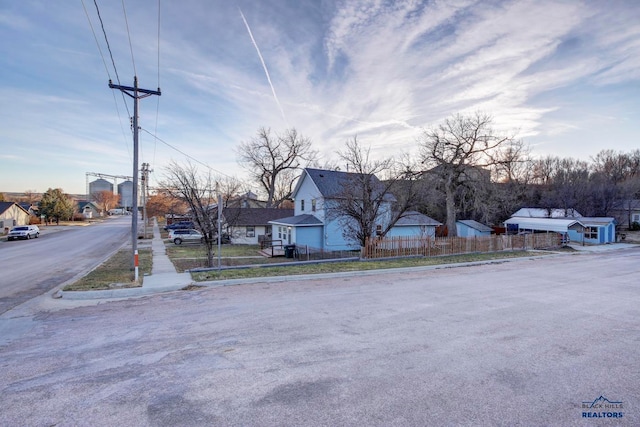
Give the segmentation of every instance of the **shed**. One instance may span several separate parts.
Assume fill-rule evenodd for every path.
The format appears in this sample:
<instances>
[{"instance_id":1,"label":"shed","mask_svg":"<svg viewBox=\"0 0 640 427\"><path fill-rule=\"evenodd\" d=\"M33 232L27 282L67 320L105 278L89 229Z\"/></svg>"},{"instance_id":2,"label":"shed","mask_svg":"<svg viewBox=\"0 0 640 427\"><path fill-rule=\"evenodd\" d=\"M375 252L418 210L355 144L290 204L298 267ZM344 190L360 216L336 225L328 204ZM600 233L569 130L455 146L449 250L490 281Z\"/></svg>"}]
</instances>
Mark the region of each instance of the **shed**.
<instances>
[{"instance_id":1,"label":"shed","mask_svg":"<svg viewBox=\"0 0 640 427\"><path fill-rule=\"evenodd\" d=\"M398 220L387 234L388 237L405 236L415 236L424 237L429 236L434 237L435 235L436 227L442 225L441 223L433 219L428 216L416 211L407 211L405 215Z\"/></svg>"},{"instance_id":2,"label":"shed","mask_svg":"<svg viewBox=\"0 0 640 427\"><path fill-rule=\"evenodd\" d=\"M487 236L491 235L493 229L477 221L473 220L457 220L456 223L456 229L458 237L466 237Z\"/></svg>"},{"instance_id":3,"label":"shed","mask_svg":"<svg viewBox=\"0 0 640 427\"><path fill-rule=\"evenodd\" d=\"M572 240L592 244L601 244L614 243L616 240L616 227L617 221L612 217L581 217L580 221L584 226L584 231L583 236L575 234L575 240L574 238L574 234L570 232L569 235ZM582 241L577 239L584 237Z\"/></svg>"}]
</instances>

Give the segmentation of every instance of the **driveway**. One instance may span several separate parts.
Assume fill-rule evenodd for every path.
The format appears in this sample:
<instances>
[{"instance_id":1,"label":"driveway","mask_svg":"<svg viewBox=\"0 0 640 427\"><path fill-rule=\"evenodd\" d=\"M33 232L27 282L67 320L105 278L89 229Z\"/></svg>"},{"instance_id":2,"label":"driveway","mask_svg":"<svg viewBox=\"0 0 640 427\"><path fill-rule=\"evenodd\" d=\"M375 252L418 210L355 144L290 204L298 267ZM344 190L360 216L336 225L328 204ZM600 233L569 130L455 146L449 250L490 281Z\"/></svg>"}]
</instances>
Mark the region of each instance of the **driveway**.
<instances>
[{"instance_id":1,"label":"driveway","mask_svg":"<svg viewBox=\"0 0 640 427\"><path fill-rule=\"evenodd\" d=\"M5 326L20 326L0 347L0 425L41 425L144 426L169 425L280 426L603 425L640 425L640 249L626 249L602 253L591 253L419 272L280 283L264 283L176 292L149 297L61 309L62 300L47 300L33 313L12 311L0 317Z\"/></svg>"}]
</instances>

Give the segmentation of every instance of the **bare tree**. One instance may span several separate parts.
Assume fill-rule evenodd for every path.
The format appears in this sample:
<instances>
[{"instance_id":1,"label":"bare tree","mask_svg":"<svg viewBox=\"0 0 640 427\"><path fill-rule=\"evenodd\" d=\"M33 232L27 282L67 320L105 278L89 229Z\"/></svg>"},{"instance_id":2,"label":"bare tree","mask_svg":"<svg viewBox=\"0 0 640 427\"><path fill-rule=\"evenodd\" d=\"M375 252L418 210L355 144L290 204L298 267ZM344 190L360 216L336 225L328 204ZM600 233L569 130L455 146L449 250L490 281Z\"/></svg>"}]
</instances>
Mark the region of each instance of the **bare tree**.
<instances>
[{"instance_id":1,"label":"bare tree","mask_svg":"<svg viewBox=\"0 0 640 427\"><path fill-rule=\"evenodd\" d=\"M148 217L163 217L176 214L182 215L188 210L186 203L180 198L172 196L169 191L163 189L157 191L157 193L149 197L146 206Z\"/></svg>"},{"instance_id":2,"label":"bare tree","mask_svg":"<svg viewBox=\"0 0 640 427\"><path fill-rule=\"evenodd\" d=\"M288 129L282 134L272 133L270 129L262 127L258 131L257 136L246 142L241 142L237 150L240 164L247 169L252 179L258 183L267 194L267 207L277 207L285 200L290 198L292 191L293 175L301 166L302 161L312 162L317 154L311 149L312 144L310 139L299 134L294 128Z\"/></svg>"},{"instance_id":3,"label":"bare tree","mask_svg":"<svg viewBox=\"0 0 640 427\"><path fill-rule=\"evenodd\" d=\"M222 199L223 208L231 206L241 195L242 190L243 192L244 184L240 180L234 177L230 177L222 177L218 182L219 191Z\"/></svg>"},{"instance_id":4,"label":"bare tree","mask_svg":"<svg viewBox=\"0 0 640 427\"><path fill-rule=\"evenodd\" d=\"M593 214L590 199L591 193L589 187L589 166L587 162L571 158L562 158L557 160L549 185L541 201L542 207L549 209L555 208L559 208L564 210L567 216L571 216L574 210L586 215Z\"/></svg>"},{"instance_id":5,"label":"bare tree","mask_svg":"<svg viewBox=\"0 0 640 427\"><path fill-rule=\"evenodd\" d=\"M188 205L191 217L198 229L202 232L207 254L207 267L214 267L214 249L218 236L218 227L217 214L218 204L216 188L216 181L210 172L201 175L195 166L188 164L183 166L173 162L166 168L166 181L160 185L173 197L180 198Z\"/></svg>"},{"instance_id":6,"label":"bare tree","mask_svg":"<svg viewBox=\"0 0 640 427\"><path fill-rule=\"evenodd\" d=\"M96 203L99 207L101 209L102 213L107 212L113 207L117 205L119 200L119 196L108 190L104 190L98 192L91 195L92 198Z\"/></svg>"},{"instance_id":7,"label":"bare tree","mask_svg":"<svg viewBox=\"0 0 640 427\"><path fill-rule=\"evenodd\" d=\"M422 161L427 167L431 167L430 173L437 175L441 180L445 195L446 211L446 222L449 234L456 236L456 220L459 207L456 195L463 186L472 187L473 182L482 180L484 175L489 174L488 168L499 163L500 159L499 154L500 150L514 141L513 137L496 135L491 127L492 119L489 115L478 113L469 116L455 115L438 126L425 130L421 139L421 155Z\"/></svg>"},{"instance_id":8,"label":"bare tree","mask_svg":"<svg viewBox=\"0 0 640 427\"><path fill-rule=\"evenodd\" d=\"M39 197L38 193L34 190L33 190L28 189L24 191L24 201L32 205L36 203L38 201Z\"/></svg>"},{"instance_id":9,"label":"bare tree","mask_svg":"<svg viewBox=\"0 0 640 427\"><path fill-rule=\"evenodd\" d=\"M346 143L344 150L338 153L339 158L348 166L349 172L338 172L341 178L339 185L340 189L337 193L328 210L328 217L337 218L341 225L345 239L358 242L362 247L367 240L374 236L384 236L407 212L415 203L415 180L417 175L409 165L398 162L391 158L376 160L370 159L370 149L364 149L355 137ZM397 196L390 192L394 189L403 191L396 191ZM379 180L378 175L383 176L384 180ZM398 185L400 181L405 182L403 186Z\"/></svg>"}]
</instances>

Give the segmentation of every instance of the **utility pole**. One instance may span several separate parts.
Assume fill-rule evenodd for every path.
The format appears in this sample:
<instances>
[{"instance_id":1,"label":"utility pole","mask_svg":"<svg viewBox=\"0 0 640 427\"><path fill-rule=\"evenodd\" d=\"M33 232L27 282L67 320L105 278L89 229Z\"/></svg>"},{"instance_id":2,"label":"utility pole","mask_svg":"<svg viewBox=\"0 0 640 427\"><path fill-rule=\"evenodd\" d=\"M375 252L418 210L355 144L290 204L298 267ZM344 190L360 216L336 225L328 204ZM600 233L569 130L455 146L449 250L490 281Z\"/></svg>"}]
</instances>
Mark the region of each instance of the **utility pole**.
<instances>
[{"instance_id":1,"label":"utility pole","mask_svg":"<svg viewBox=\"0 0 640 427\"><path fill-rule=\"evenodd\" d=\"M153 95L161 95L160 87L156 91L145 89L139 89L137 76L134 76L134 87L115 85L109 79L109 87L112 89L117 89L134 99L133 130L133 141L134 145L133 166L133 196L132 219L132 229L131 231L133 259L133 265L135 273L134 277L136 282L138 281L138 252L137 248L138 212L138 137L139 130L138 125L138 105L140 99Z\"/></svg>"},{"instance_id":2,"label":"utility pole","mask_svg":"<svg viewBox=\"0 0 640 427\"><path fill-rule=\"evenodd\" d=\"M147 239L147 228L148 222L146 206L148 198L149 180L149 173L153 171L149 169L150 164L146 163L142 163L142 173L141 177L142 181L143 198L142 196L143 210L144 232L144 238Z\"/></svg>"},{"instance_id":3,"label":"utility pole","mask_svg":"<svg viewBox=\"0 0 640 427\"><path fill-rule=\"evenodd\" d=\"M219 188L219 184L220 183L216 182L217 204L217 230L218 238L217 242L218 264L218 274L221 270L221 248L222 228L221 230L222 222L222 196Z\"/></svg>"}]
</instances>

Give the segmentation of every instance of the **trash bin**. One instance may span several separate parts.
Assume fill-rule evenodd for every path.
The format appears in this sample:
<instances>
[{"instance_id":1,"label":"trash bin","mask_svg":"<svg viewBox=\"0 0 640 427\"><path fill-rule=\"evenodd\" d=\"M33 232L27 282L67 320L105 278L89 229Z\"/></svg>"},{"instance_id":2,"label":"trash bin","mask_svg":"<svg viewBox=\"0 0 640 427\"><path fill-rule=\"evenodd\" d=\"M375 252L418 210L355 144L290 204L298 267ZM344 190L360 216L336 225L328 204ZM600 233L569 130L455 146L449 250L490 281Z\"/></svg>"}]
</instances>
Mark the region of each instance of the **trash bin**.
<instances>
[{"instance_id":1,"label":"trash bin","mask_svg":"<svg viewBox=\"0 0 640 427\"><path fill-rule=\"evenodd\" d=\"M294 258L295 246L296 245L286 245L284 248L285 254L285 258Z\"/></svg>"}]
</instances>

